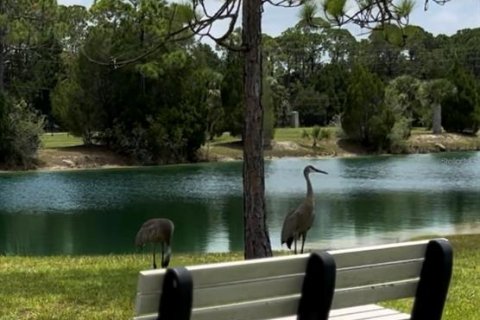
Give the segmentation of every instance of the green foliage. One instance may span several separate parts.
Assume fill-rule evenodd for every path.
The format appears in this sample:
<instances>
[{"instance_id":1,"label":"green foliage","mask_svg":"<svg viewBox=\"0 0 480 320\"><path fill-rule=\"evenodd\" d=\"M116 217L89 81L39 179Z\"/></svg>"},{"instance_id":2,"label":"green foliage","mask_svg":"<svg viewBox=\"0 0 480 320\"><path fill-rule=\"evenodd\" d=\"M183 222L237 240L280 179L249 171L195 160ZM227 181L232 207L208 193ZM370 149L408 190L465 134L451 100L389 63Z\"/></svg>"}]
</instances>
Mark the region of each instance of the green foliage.
<instances>
[{"instance_id":1,"label":"green foliage","mask_svg":"<svg viewBox=\"0 0 480 320\"><path fill-rule=\"evenodd\" d=\"M396 78L389 83L385 90L385 102L390 109L399 117L405 118L401 121L406 124L407 128L411 128L412 124L417 125L421 122L422 116L425 112L422 107L418 93L420 85L420 81L412 76L405 75ZM409 137L409 130L408 130L403 138Z\"/></svg>"},{"instance_id":2,"label":"green foliage","mask_svg":"<svg viewBox=\"0 0 480 320\"><path fill-rule=\"evenodd\" d=\"M30 168L35 165L37 151L40 145L40 137L43 132L44 118L35 111L28 107L25 101L15 102L0 94L0 164L10 167L15 167Z\"/></svg>"},{"instance_id":3,"label":"green foliage","mask_svg":"<svg viewBox=\"0 0 480 320\"><path fill-rule=\"evenodd\" d=\"M326 125L334 121L335 117L343 112L346 105L348 80L349 75L347 67L341 62L338 63L325 65L314 79L312 79L315 83L315 89L320 93L322 102L325 109L325 116L320 123Z\"/></svg>"},{"instance_id":4,"label":"green foliage","mask_svg":"<svg viewBox=\"0 0 480 320\"><path fill-rule=\"evenodd\" d=\"M345 14L345 6L347 1L345 0L325 0L323 3L323 8L326 13L335 18L339 18L344 16Z\"/></svg>"},{"instance_id":5,"label":"green foliage","mask_svg":"<svg viewBox=\"0 0 480 320\"><path fill-rule=\"evenodd\" d=\"M165 2L145 1L139 6L113 0L97 2L91 10L93 24L85 34L84 53L71 61L65 79L60 82L52 96L56 116L70 132L83 137L85 143L92 143L98 140L117 152L129 156L140 163L146 164L191 161L196 160L196 152L205 141L206 136L218 133L219 117L218 89L222 80L217 77L218 73L207 65L218 68L218 63L214 61L215 54L201 46L191 46L191 41L178 42L162 46L142 59L135 59L147 49L156 45L171 23L182 23L178 20L173 21L167 20L171 9L177 5L168 6ZM113 55L133 60L131 64L118 68L116 64L100 63Z\"/></svg>"},{"instance_id":6,"label":"green foliage","mask_svg":"<svg viewBox=\"0 0 480 320\"><path fill-rule=\"evenodd\" d=\"M85 144L92 144L94 136L106 127L105 123L112 107L112 96L113 84L111 80L113 76L111 69L107 66L101 65L91 62L89 57L85 55L79 55L76 59L69 61L69 65L65 76L59 82L57 86L53 91L51 96L53 113L64 129L68 130L73 134L83 138ZM86 50L102 45L102 41L92 35L85 45Z\"/></svg>"},{"instance_id":7,"label":"green foliage","mask_svg":"<svg viewBox=\"0 0 480 320\"><path fill-rule=\"evenodd\" d=\"M395 12L398 17L403 18L408 18L408 17L411 13L413 10L415 6L415 0L406 0L399 2L395 9Z\"/></svg>"},{"instance_id":8,"label":"green foliage","mask_svg":"<svg viewBox=\"0 0 480 320\"><path fill-rule=\"evenodd\" d=\"M318 144L321 140L325 140L329 139L332 135L332 131L327 128L322 128L318 126L314 126L311 130L311 133L308 132L307 129L303 129L301 136L301 138L313 139L312 140L312 148L316 148Z\"/></svg>"},{"instance_id":9,"label":"green foliage","mask_svg":"<svg viewBox=\"0 0 480 320\"><path fill-rule=\"evenodd\" d=\"M241 137L243 133L244 111L244 103L243 66L244 64L241 53L227 50L223 52L223 62L221 66L221 72L223 75L223 81L221 87L221 98L225 116L224 121L223 131L229 131L231 135ZM240 30L237 30L230 36L232 44L239 44Z\"/></svg>"},{"instance_id":10,"label":"green foliage","mask_svg":"<svg viewBox=\"0 0 480 320\"><path fill-rule=\"evenodd\" d=\"M325 124L326 110L328 103L328 96L319 94L313 87L304 88L300 87L296 96L294 103L295 110L299 111L299 117L301 125L307 126L311 126L317 124Z\"/></svg>"},{"instance_id":11,"label":"green foliage","mask_svg":"<svg viewBox=\"0 0 480 320\"><path fill-rule=\"evenodd\" d=\"M342 119L342 128L348 137L361 143L367 147L375 149L380 149L388 147L388 135L393 127L395 120L393 112L387 108L384 102L384 89L383 84L379 78L362 67L357 65L354 68L351 75L347 92L347 102Z\"/></svg>"},{"instance_id":12,"label":"green foliage","mask_svg":"<svg viewBox=\"0 0 480 320\"><path fill-rule=\"evenodd\" d=\"M474 133L478 131L480 123L480 106L479 87L477 82L473 75L458 64L455 64L449 75L449 79L456 88L456 94L448 96L443 102L442 118L445 130L455 132L464 132L466 131Z\"/></svg>"},{"instance_id":13,"label":"green foliage","mask_svg":"<svg viewBox=\"0 0 480 320\"><path fill-rule=\"evenodd\" d=\"M451 82L446 79L435 79L427 81L423 81L418 88L418 95L420 100L423 105L424 112L423 115L425 117L429 116L430 118L423 122L428 125L431 126L434 134L438 134L442 132L442 121L441 117L442 111L442 103L447 97L455 94L456 88Z\"/></svg>"},{"instance_id":14,"label":"green foliage","mask_svg":"<svg viewBox=\"0 0 480 320\"><path fill-rule=\"evenodd\" d=\"M402 153L406 152L406 138L410 137L411 129L411 124L408 118L404 117L401 117L395 121L393 127L388 135L388 139L390 152L395 153Z\"/></svg>"}]
</instances>

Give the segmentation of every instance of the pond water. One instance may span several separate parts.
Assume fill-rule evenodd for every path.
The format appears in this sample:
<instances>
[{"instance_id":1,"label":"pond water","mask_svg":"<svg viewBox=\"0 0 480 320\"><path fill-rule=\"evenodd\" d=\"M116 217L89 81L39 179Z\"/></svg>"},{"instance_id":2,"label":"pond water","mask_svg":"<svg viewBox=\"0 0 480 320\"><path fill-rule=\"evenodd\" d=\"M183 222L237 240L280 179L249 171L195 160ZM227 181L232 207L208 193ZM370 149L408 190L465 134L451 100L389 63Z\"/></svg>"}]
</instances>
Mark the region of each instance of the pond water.
<instances>
[{"instance_id":1,"label":"pond water","mask_svg":"<svg viewBox=\"0 0 480 320\"><path fill-rule=\"evenodd\" d=\"M228 162L156 167L53 172L0 173L0 254L37 255L70 255L124 253L136 252L133 242L137 230L146 219L164 216L173 220L176 228L173 243L174 252L210 252L243 250L242 162ZM266 193L269 230L273 249L281 249L280 232L284 216L302 200L306 191L303 169L308 163L326 171L329 175L311 175L316 201L316 218L307 238L306 248L337 248L360 245L401 241L418 235L439 235L468 232L478 232L480 228L480 152L419 155L321 159L281 159L266 162Z\"/></svg>"}]
</instances>

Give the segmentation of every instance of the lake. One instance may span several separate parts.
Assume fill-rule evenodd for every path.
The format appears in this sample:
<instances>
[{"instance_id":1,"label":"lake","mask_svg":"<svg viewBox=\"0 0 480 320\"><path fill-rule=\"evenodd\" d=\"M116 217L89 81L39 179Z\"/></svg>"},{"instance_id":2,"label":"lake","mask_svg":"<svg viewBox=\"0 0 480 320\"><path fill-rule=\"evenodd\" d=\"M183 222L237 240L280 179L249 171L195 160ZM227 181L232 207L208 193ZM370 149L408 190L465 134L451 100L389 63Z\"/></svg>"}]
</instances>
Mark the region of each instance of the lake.
<instances>
[{"instance_id":1,"label":"lake","mask_svg":"<svg viewBox=\"0 0 480 320\"><path fill-rule=\"evenodd\" d=\"M154 217L167 217L175 222L173 252L210 252L243 250L242 162L224 162L153 167L47 172L0 173L0 254L13 255L71 255L125 253L138 252L133 243L136 232L145 220ZM317 159L280 159L266 162L266 193L269 230L273 249L280 249L280 232L284 216L302 200L306 191L303 169L308 163L328 172L328 175L311 174L316 202L316 219L307 237L306 248L338 248L379 243L396 242L420 235L440 235L456 233L476 232L480 231L480 152L462 152L418 155Z\"/></svg>"}]
</instances>

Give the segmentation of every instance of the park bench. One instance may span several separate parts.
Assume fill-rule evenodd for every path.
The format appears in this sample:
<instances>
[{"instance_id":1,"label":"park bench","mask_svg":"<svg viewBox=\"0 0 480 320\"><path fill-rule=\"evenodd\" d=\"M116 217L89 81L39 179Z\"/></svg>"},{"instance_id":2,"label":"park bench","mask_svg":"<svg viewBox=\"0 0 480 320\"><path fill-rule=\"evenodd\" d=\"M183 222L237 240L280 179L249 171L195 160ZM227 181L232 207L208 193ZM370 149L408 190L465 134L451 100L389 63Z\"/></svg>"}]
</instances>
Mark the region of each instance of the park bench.
<instances>
[{"instance_id":1,"label":"park bench","mask_svg":"<svg viewBox=\"0 0 480 320\"><path fill-rule=\"evenodd\" d=\"M163 320L236 319L310 319L353 320L371 319L376 320L440 320L442 315L452 269L452 251L448 241L444 239L436 239L358 248L226 263L209 264L164 270L141 271L138 282L134 320L159 319ZM375 303L409 297L414 298L411 315L379 306Z\"/></svg>"},{"instance_id":2,"label":"park bench","mask_svg":"<svg viewBox=\"0 0 480 320\"><path fill-rule=\"evenodd\" d=\"M159 313L161 320L212 320L235 319L242 320L267 319L299 315L299 319L327 319L330 308L334 289L335 265L332 257L326 251L302 256L285 256L242 261L191 266L186 268L174 268L166 270L149 270L140 272L136 297L135 320L157 319Z\"/></svg>"}]
</instances>

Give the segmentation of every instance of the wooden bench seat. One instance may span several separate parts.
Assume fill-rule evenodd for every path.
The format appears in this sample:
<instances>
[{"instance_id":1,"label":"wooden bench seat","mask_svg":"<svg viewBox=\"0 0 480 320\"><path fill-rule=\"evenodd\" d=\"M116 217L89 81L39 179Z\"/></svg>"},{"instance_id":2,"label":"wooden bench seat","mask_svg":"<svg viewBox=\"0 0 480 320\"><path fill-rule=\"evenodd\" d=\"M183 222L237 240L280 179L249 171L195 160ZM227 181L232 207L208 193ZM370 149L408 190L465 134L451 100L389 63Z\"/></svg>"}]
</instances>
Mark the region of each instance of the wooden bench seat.
<instances>
[{"instance_id":1,"label":"wooden bench seat","mask_svg":"<svg viewBox=\"0 0 480 320\"><path fill-rule=\"evenodd\" d=\"M193 286L190 291L190 303L185 296L164 293L164 280L169 277L165 270L140 271L137 292L135 320L156 319L158 314L162 314L162 305L169 306L170 311L190 305L191 313L185 319L219 319L280 319L284 320L297 319L297 313L310 314L306 319L357 320L441 320L452 270L452 251L447 239L435 239L323 252L226 263L192 266L185 269L170 269L169 273L182 272L175 280L180 281L184 275L191 278ZM382 307L375 303L409 297L414 297L413 309L409 314ZM170 319L180 320L178 315ZM170 318L160 317L161 320Z\"/></svg>"},{"instance_id":2,"label":"wooden bench seat","mask_svg":"<svg viewBox=\"0 0 480 320\"><path fill-rule=\"evenodd\" d=\"M384 308L375 304L366 305L346 308L341 309L331 310L329 320L365 320L369 319L382 320L406 320L410 319L410 315L392 309Z\"/></svg>"}]
</instances>

